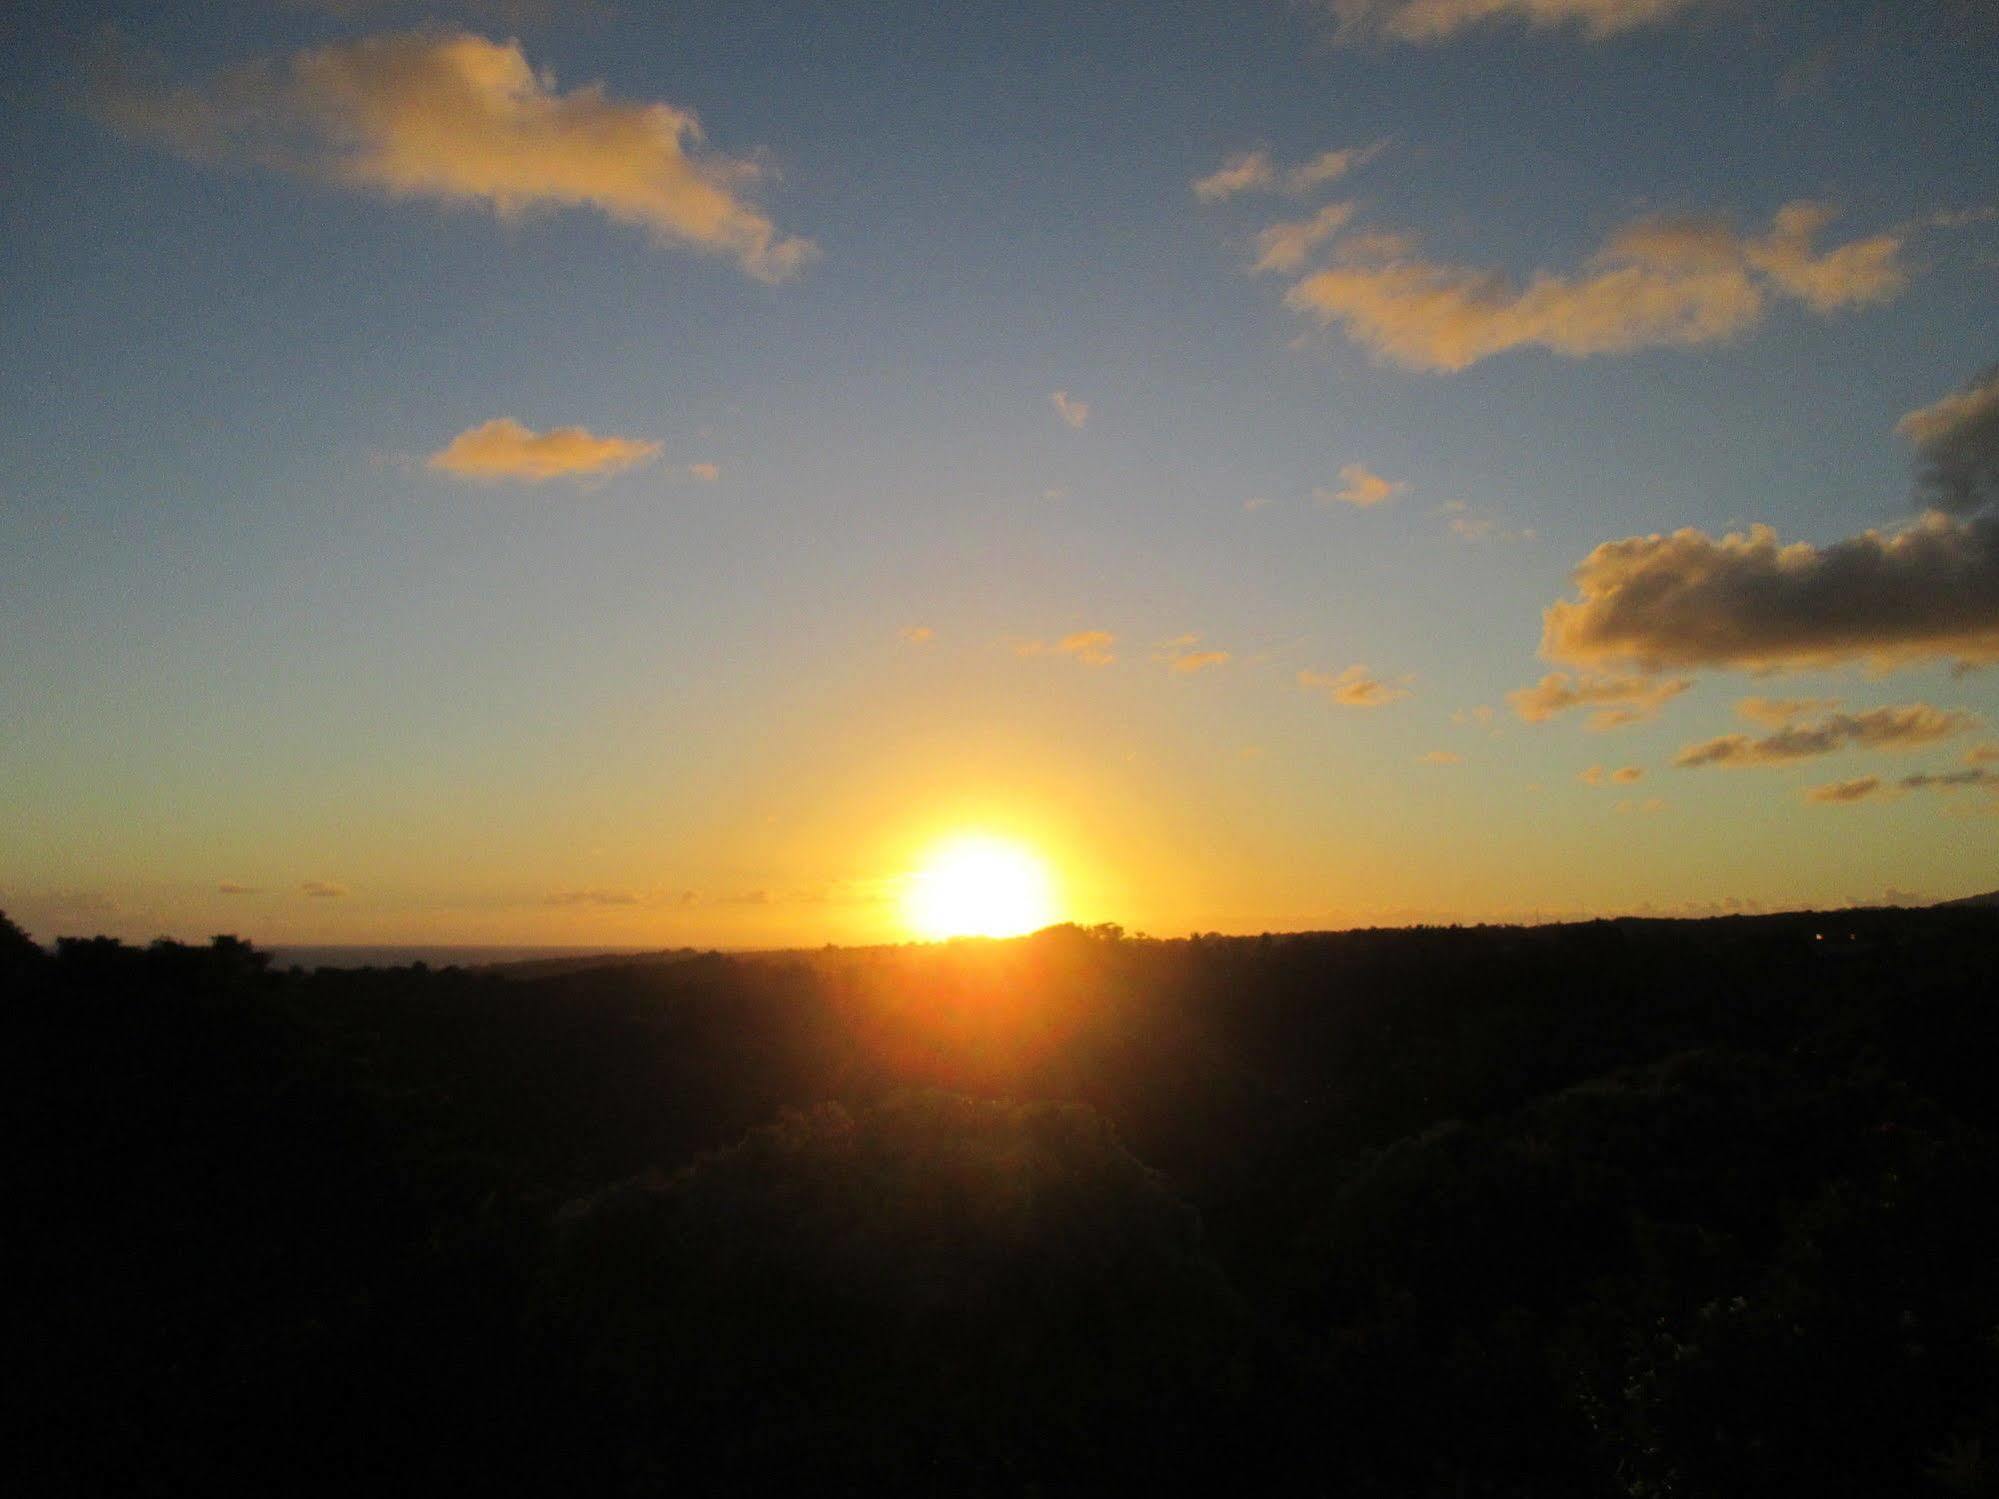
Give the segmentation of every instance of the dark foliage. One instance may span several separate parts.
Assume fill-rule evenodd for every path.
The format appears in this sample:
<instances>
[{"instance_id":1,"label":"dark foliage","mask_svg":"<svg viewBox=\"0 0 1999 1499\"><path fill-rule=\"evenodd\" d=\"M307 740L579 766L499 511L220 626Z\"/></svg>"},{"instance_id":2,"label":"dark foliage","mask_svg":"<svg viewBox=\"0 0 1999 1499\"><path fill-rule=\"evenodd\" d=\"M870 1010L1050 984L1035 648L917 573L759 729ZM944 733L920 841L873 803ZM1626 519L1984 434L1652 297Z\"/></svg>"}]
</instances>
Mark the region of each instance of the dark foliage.
<instances>
[{"instance_id":1,"label":"dark foliage","mask_svg":"<svg viewBox=\"0 0 1999 1499\"><path fill-rule=\"evenodd\" d=\"M547 970L274 973L250 947L66 941L46 955L0 919L9 1252L4 1446L25 1493L407 1490L472 1485L530 1492L1093 1493L1195 1487L1391 1496L1992 1494L1999 1450L1998 912L1967 910L1157 942L1065 927L1017 941L732 958L686 954Z\"/></svg>"}]
</instances>

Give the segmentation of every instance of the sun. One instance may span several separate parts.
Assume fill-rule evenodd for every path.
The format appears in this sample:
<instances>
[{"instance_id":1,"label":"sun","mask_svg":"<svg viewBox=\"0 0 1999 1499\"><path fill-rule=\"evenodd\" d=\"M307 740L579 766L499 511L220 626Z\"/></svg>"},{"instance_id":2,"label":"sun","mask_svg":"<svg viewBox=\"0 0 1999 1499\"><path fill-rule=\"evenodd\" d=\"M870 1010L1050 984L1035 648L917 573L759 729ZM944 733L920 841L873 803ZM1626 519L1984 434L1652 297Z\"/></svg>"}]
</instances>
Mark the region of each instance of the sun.
<instances>
[{"instance_id":1,"label":"sun","mask_svg":"<svg viewBox=\"0 0 1999 1499\"><path fill-rule=\"evenodd\" d=\"M1010 937L1037 930L1054 920L1050 878L1044 863L1020 845L987 836L966 835L938 846L908 881L903 900L904 923L913 934L928 941L963 936Z\"/></svg>"}]
</instances>

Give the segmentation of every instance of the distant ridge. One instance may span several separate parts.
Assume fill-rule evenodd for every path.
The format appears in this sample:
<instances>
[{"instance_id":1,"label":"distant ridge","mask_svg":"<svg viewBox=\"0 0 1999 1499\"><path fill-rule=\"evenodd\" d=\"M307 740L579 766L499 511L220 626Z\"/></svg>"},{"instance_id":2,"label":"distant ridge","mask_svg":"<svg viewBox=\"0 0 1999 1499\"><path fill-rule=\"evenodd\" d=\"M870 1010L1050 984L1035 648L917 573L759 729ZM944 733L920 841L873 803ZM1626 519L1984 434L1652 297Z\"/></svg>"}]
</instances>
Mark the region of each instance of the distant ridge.
<instances>
[{"instance_id":1,"label":"distant ridge","mask_svg":"<svg viewBox=\"0 0 1999 1499\"><path fill-rule=\"evenodd\" d=\"M1935 908L1942 909L1984 907L1999 907L1999 890L1935 903Z\"/></svg>"}]
</instances>

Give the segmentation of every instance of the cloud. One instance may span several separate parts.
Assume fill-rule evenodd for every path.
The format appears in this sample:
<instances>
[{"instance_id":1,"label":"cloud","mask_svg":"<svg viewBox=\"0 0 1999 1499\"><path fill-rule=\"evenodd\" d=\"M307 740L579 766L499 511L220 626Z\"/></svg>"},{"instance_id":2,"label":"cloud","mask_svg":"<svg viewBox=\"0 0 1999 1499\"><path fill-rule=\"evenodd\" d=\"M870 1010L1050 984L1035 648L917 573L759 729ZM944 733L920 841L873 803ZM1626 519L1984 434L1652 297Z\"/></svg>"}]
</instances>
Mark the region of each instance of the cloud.
<instances>
[{"instance_id":1,"label":"cloud","mask_svg":"<svg viewBox=\"0 0 1999 1499\"><path fill-rule=\"evenodd\" d=\"M1268 151L1260 149L1236 155L1216 171L1192 182L1194 195L1203 202L1221 201L1242 192L1267 190L1275 185L1276 175Z\"/></svg>"},{"instance_id":2,"label":"cloud","mask_svg":"<svg viewBox=\"0 0 1999 1499\"><path fill-rule=\"evenodd\" d=\"M1682 769L1709 766L1738 767L1781 765L1850 748L1885 750L1926 746L1971 730L1979 721L1975 715L1959 710L1942 710L1920 703L1872 709L1858 714L1836 713L1815 724L1792 724L1761 740L1745 734L1732 734L1682 748L1674 764Z\"/></svg>"},{"instance_id":3,"label":"cloud","mask_svg":"<svg viewBox=\"0 0 1999 1499\"><path fill-rule=\"evenodd\" d=\"M1114 648L1116 636L1107 630L1087 630L1072 633L1051 644L1037 640L1015 641L1013 647L1016 655L1027 657L1046 655L1066 655L1086 665L1097 666L1109 665L1115 661Z\"/></svg>"},{"instance_id":4,"label":"cloud","mask_svg":"<svg viewBox=\"0 0 1999 1499\"><path fill-rule=\"evenodd\" d=\"M1457 726L1476 725L1482 727L1490 727L1495 716L1493 708L1488 705L1479 705L1471 708L1456 710L1451 714L1451 722Z\"/></svg>"},{"instance_id":5,"label":"cloud","mask_svg":"<svg viewBox=\"0 0 1999 1499\"><path fill-rule=\"evenodd\" d=\"M231 896L242 895L254 895L262 893L261 888L226 880L218 883L216 889L218 894Z\"/></svg>"},{"instance_id":6,"label":"cloud","mask_svg":"<svg viewBox=\"0 0 1999 1499\"><path fill-rule=\"evenodd\" d=\"M1353 170L1372 161L1387 148L1387 140L1380 140L1363 147L1330 149L1289 171L1285 177L1286 188L1293 194L1301 195L1346 176Z\"/></svg>"},{"instance_id":7,"label":"cloud","mask_svg":"<svg viewBox=\"0 0 1999 1499\"><path fill-rule=\"evenodd\" d=\"M1883 799L1907 792L1934 790L1946 793L1978 787L1999 794L1999 773L1983 767L1945 773L1918 773L1906 776L1891 785L1874 776L1810 787L1803 792L1807 800L1823 804L1851 804L1874 799Z\"/></svg>"},{"instance_id":8,"label":"cloud","mask_svg":"<svg viewBox=\"0 0 1999 1499\"><path fill-rule=\"evenodd\" d=\"M1322 693L1339 705L1355 708L1377 708L1411 696L1407 677L1391 681L1373 676L1365 665L1354 664L1335 677L1303 669L1297 675L1298 686L1307 691Z\"/></svg>"},{"instance_id":9,"label":"cloud","mask_svg":"<svg viewBox=\"0 0 1999 1499\"><path fill-rule=\"evenodd\" d=\"M544 905L556 907L608 907L639 905L639 897L632 892L621 890L591 889L552 891L543 900Z\"/></svg>"},{"instance_id":10,"label":"cloud","mask_svg":"<svg viewBox=\"0 0 1999 1499\"><path fill-rule=\"evenodd\" d=\"M349 894L348 888L341 884L317 880L306 880L299 887L303 895L313 898L342 898Z\"/></svg>"},{"instance_id":11,"label":"cloud","mask_svg":"<svg viewBox=\"0 0 1999 1499\"><path fill-rule=\"evenodd\" d=\"M934 628L924 625L915 625L905 627L899 631L899 636L904 642L919 646L931 644L937 639L937 633Z\"/></svg>"},{"instance_id":12,"label":"cloud","mask_svg":"<svg viewBox=\"0 0 1999 1499\"><path fill-rule=\"evenodd\" d=\"M1323 504L1341 502L1365 509L1391 500L1410 489L1407 482L1387 480L1361 464L1347 464L1338 471L1343 486L1337 491L1317 488L1313 491L1314 498Z\"/></svg>"},{"instance_id":13,"label":"cloud","mask_svg":"<svg viewBox=\"0 0 1999 1499\"><path fill-rule=\"evenodd\" d=\"M468 479L541 482L560 477L586 477L613 474L650 461L660 453L660 443L617 437L600 437L577 425L537 433L512 418L496 418L459 434L425 461L431 469Z\"/></svg>"},{"instance_id":14,"label":"cloud","mask_svg":"<svg viewBox=\"0 0 1999 1499\"><path fill-rule=\"evenodd\" d=\"M1664 799L1655 797L1639 802L1628 800L1619 801L1614 810L1620 814L1634 814L1653 815L1663 812L1668 804Z\"/></svg>"},{"instance_id":15,"label":"cloud","mask_svg":"<svg viewBox=\"0 0 1999 1499\"><path fill-rule=\"evenodd\" d=\"M1688 690L1693 682L1684 678L1659 679L1636 676L1579 676L1552 672L1531 687L1512 690L1506 699L1518 717L1529 723L1540 723L1577 708L1593 708L1587 726L1594 731L1606 731L1653 719L1667 702Z\"/></svg>"},{"instance_id":16,"label":"cloud","mask_svg":"<svg viewBox=\"0 0 1999 1499\"><path fill-rule=\"evenodd\" d=\"M1965 764L1972 765L1999 764L1999 742L1978 745L1967 749L1963 757Z\"/></svg>"},{"instance_id":17,"label":"cloud","mask_svg":"<svg viewBox=\"0 0 1999 1499\"><path fill-rule=\"evenodd\" d=\"M1245 500L1242 507L1246 513L1255 513L1269 507L1272 502L1267 496L1256 496Z\"/></svg>"},{"instance_id":18,"label":"cloud","mask_svg":"<svg viewBox=\"0 0 1999 1499\"><path fill-rule=\"evenodd\" d=\"M1194 634L1187 634L1164 643L1155 659L1165 663L1173 673L1189 675L1227 664L1232 658L1230 651L1215 649L1203 650L1197 649L1201 637Z\"/></svg>"},{"instance_id":19,"label":"cloud","mask_svg":"<svg viewBox=\"0 0 1999 1499\"><path fill-rule=\"evenodd\" d=\"M1782 727L1799 717L1812 713L1830 712L1842 706L1838 699L1804 698L1773 698L1752 696L1739 700L1736 705L1738 715L1750 721L1765 724L1772 727Z\"/></svg>"},{"instance_id":20,"label":"cloud","mask_svg":"<svg viewBox=\"0 0 1999 1499\"><path fill-rule=\"evenodd\" d=\"M1627 766L1612 771L1601 765L1593 765L1578 774L1577 780L1590 788L1598 788L1606 784L1628 785L1635 784L1643 778L1644 770L1636 766Z\"/></svg>"},{"instance_id":21,"label":"cloud","mask_svg":"<svg viewBox=\"0 0 1999 1499\"><path fill-rule=\"evenodd\" d=\"M1463 765L1465 757L1461 754L1446 750L1432 750L1418 757L1417 764L1442 767Z\"/></svg>"},{"instance_id":22,"label":"cloud","mask_svg":"<svg viewBox=\"0 0 1999 1499\"><path fill-rule=\"evenodd\" d=\"M1994 366L1956 392L1902 417L1895 430L1915 444L1920 460L1919 491L1931 505L1959 515L1999 504L1999 366Z\"/></svg>"},{"instance_id":23,"label":"cloud","mask_svg":"<svg viewBox=\"0 0 1999 1499\"><path fill-rule=\"evenodd\" d=\"M1439 508L1439 512L1447 516L1449 529L1454 538L1469 545L1491 540L1506 542L1530 541L1537 538L1534 528L1514 529L1505 528L1495 517L1473 511L1461 501L1449 501Z\"/></svg>"},{"instance_id":24,"label":"cloud","mask_svg":"<svg viewBox=\"0 0 1999 1499\"><path fill-rule=\"evenodd\" d=\"M1325 267L1291 286L1286 305L1326 327L1335 326L1383 359L1422 371L1456 371L1508 350L1537 346L1573 358L1659 347L1703 345L1729 339L1762 321L1769 291L1800 301L1820 313L1889 300L1905 287L1901 236L1886 233L1814 254L1811 241L1832 215L1825 206L1798 201L1779 210L1765 236L1746 239L1724 220L1701 218L1651 219L1621 229L1578 274L1537 271L1522 288L1501 271L1403 257Z\"/></svg>"},{"instance_id":25,"label":"cloud","mask_svg":"<svg viewBox=\"0 0 1999 1499\"><path fill-rule=\"evenodd\" d=\"M1970 787L1999 788L1999 773L1985 768L1974 768L1959 771L1939 773L1918 773L1904 777L1899 784L1901 788L1909 790L1955 790Z\"/></svg>"},{"instance_id":26,"label":"cloud","mask_svg":"<svg viewBox=\"0 0 1999 1499\"><path fill-rule=\"evenodd\" d=\"M729 257L753 278L776 283L794 275L816 252L809 240L784 236L742 193L765 173L755 160L707 151L695 113L672 105L617 100L599 83L559 92L550 74L532 67L518 42L498 42L463 31L384 34L237 66L195 84L177 85L145 76L127 61L110 60L100 69L93 100L107 124L197 159L242 161L390 196L483 206L505 220L539 209L584 208L650 231L658 241Z\"/></svg>"},{"instance_id":27,"label":"cloud","mask_svg":"<svg viewBox=\"0 0 1999 1499\"><path fill-rule=\"evenodd\" d=\"M712 462L695 462L686 465L686 473L695 480L711 484L719 480L721 473L720 465Z\"/></svg>"},{"instance_id":28,"label":"cloud","mask_svg":"<svg viewBox=\"0 0 1999 1499\"><path fill-rule=\"evenodd\" d=\"M1258 255L1251 268L1255 272L1291 272L1303 266L1313 250L1339 233L1355 213L1357 205L1349 200L1327 204L1309 219L1274 223L1261 231L1257 239Z\"/></svg>"},{"instance_id":29,"label":"cloud","mask_svg":"<svg viewBox=\"0 0 1999 1499\"><path fill-rule=\"evenodd\" d=\"M1572 27L1594 41L1663 22L1694 7L1700 0L1324 0L1337 22L1336 37L1349 42L1381 39L1420 44L1442 42L1471 27L1499 23L1513 23L1537 29Z\"/></svg>"},{"instance_id":30,"label":"cloud","mask_svg":"<svg viewBox=\"0 0 1999 1499\"><path fill-rule=\"evenodd\" d=\"M1060 420L1074 429L1081 430L1087 423L1091 409L1087 402L1071 398L1065 390L1057 390L1051 393L1050 401Z\"/></svg>"},{"instance_id":31,"label":"cloud","mask_svg":"<svg viewBox=\"0 0 1999 1499\"><path fill-rule=\"evenodd\" d=\"M1604 543L1587 555L1573 573L1579 597L1555 602L1544 613L1541 652L1547 659L1583 665L1634 663L1649 671L1695 667L1786 670L1864 662L1883 668L1945 658L1970 666L1999 660L1999 519L1961 520L1935 513L1895 532L1868 531L1821 548L1804 542L1783 544L1768 525L1716 539L1694 529Z\"/></svg>"}]
</instances>

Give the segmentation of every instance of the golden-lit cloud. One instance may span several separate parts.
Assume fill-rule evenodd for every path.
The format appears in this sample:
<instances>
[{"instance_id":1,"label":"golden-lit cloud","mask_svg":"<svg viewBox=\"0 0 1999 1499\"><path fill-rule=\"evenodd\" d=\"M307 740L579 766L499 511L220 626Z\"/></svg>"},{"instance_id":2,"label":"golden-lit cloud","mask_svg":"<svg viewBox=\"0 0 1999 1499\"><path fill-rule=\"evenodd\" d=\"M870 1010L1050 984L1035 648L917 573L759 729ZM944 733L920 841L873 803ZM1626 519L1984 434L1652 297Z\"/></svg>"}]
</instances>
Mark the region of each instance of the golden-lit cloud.
<instances>
[{"instance_id":1,"label":"golden-lit cloud","mask_svg":"<svg viewBox=\"0 0 1999 1499\"><path fill-rule=\"evenodd\" d=\"M1285 187L1295 195L1302 195L1345 177L1352 171L1372 161L1387 148L1388 141L1380 140L1363 147L1330 149L1285 173Z\"/></svg>"},{"instance_id":2,"label":"golden-lit cloud","mask_svg":"<svg viewBox=\"0 0 1999 1499\"><path fill-rule=\"evenodd\" d=\"M1808 801L1824 804L1853 804L1876 797L1883 792L1883 784L1879 777L1872 775L1805 788L1804 796Z\"/></svg>"},{"instance_id":3,"label":"golden-lit cloud","mask_svg":"<svg viewBox=\"0 0 1999 1499\"><path fill-rule=\"evenodd\" d=\"M934 628L926 625L913 625L905 627L899 631L899 638L909 644L920 646L934 643L938 635Z\"/></svg>"},{"instance_id":4,"label":"golden-lit cloud","mask_svg":"<svg viewBox=\"0 0 1999 1499\"><path fill-rule=\"evenodd\" d=\"M1230 651L1218 649L1200 649L1200 635L1189 633L1163 643L1155 659L1165 663L1175 674L1190 675L1227 664L1232 658Z\"/></svg>"},{"instance_id":5,"label":"golden-lit cloud","mask_svg":"<svg viewBox=\"0 0 1999 1499\"><path fill-rule=\"evenodd\" d=\"M706 150L696 114L675 105L617 100L599 83L560 92L548 72L532 66L517 41L497 42L466 32L416 32L366 37L238 66L194 84L176 85L150 79L126 63L106 64L93 98L106 122L196 158L246 161L395 197L480 205L510 220L537 209L582 207L648 230L660 241L728 257L759 281L780 282L795 274L816 251L808 239L784 236L743 194L765 174L756 160Z\"/></svg>"},{"instance_id":6,"label":"golden-lit cloud","mask_svg":"<svg viewBox=\"0 0 1999 1499\"><path fill-rule=\"evenodd\" d=\"M1438 749L1429 751L1418 757L1417 763L1425 766L1445 767L1463 765L1465 757L1456 752Z\"/></svg>"},{"instance_id":7,"label":"golden-lit cloud","mask_svg":"<svg viewBox=\"0 0 1999 1499\"><path fill-rule=\"evenodd\" d=\"M1374 676L1366 665L1354 664L1336 676L1305 670L1298 672L1296 680L1301 689L1326 696L1339 705L1352 708L1378 708L1411 696L1408 676L1392 681Z\"/></svg>"},{"instance_id":8,"label":"golden-lit cloud","mask_svg":"<svg viewBox=\"0 0 1999 1499\"><path fill-rule=\"evenodd\" d=\"M1578 781L1591 788L1599 788L1607 784L1626 785L1635 784L1643 778L1644 772L1641 767L1627 766L1612 770L1602 765L1592 765L1577 775Z\"/></svg>"},{"instance_id":9,"label":"golden-lit cloud","mask_svg":"<svg viewBox=\"0 0 1999 1499\"><path fill-rule=\"evenodd\" d=\"M1750 721L1780 728L1803 716L1834 711L1842 705L1838 699L1802 698L1775 698L1751 696L1739 700L1735 705L1738 715Z\"/></svg>"},{"instance_id":10,"label":"golden-lit cloud","mask_svg":"<svg viewBox=\"0 0 1999 1499\"><path fill-rule=\"evenodd\" d=\"M1267 149L1260 148L1231 157L1220 169L1191 183L1195 196L1203 202L1219 202L1243 193L1284 191L1294 196L1303 196L1340 179L1376 158L1387 148L1388 142L1382 139L1365 146L1329 149L1291 168L1280 171Z\"/></svg>"},{"instance_id":11,"label":"golden-lit cloud","mask_svg":"<svg viewBox=\"0 0 1999 1499\"><path fill-rule=\"evenodd\" d=\"M1999 366L1995 366L1960 390L1902 417L1895 430L1915 444L1922 465L1921 488L1926 500L1940 508L1959 514L1999 505Z\"/></svg>"},{"instance_id":12,"label":"golden-lit cloud","mask_svg":"<svg viewBox=\"0 0 1999 1499\"><path fill-rule=\"evenodd\" d=\"M1243 192L1266 190L1276 185L1276 173L1268 151L1260 149L1236 155L1214 172L1193 182L1192 189L1197 198L1205 202L1220 201Z\"/></svg>"},{"instance_id":13,"label":"golden-lit cloud","mask_svg":"<svg viewBox=\"0 0 1999 1499\"><path fill-rule=\"evenodd\" d=\"M1578 598L1555 602L1545 612L1541 652L1547 659L1589 666L1631 662L1647 669L1710 667L1763 671L1867 662L1882 668L1938 659L1978 664L1999 660L1999 519L1960 520L1934 513L1898 532L1869 531L1823 547L1801 542L1784 544L1768 525L1717 539L1692 529L1601 544L1574 570Z\"/></svg>"},{"instance_id":14,"label":"golden-lit cloud","mask_svg":"<svg viewBox=\"0 0 1999 1499\"><path fill-rule=\"evenodd\" d=\"M1963 757L1964 761L1967 765L1978 765L1999 764L1999 742L1982 744L1968 748Z\"/></svg>"},{"instance_id":15,"label":"golden-lit cloud","mask_svg":"<svg viewBox=\"0 0 1999 1499\"><path fill-rule=\"evenodd\" d=\"M1617 813L1627 815L1633 814L1648 815L1655 815L1664 811L1667 805L1665 799L1654 797L1641 802L1628 800L1617 802L1615 809Z\"/></svg>"},{"instance_id":16,"label":"golden-lit cloud","mask_svg":"<svg viewBox=\"0 0 1999 1499\"><path fill-rule=\"evenodd\" d=\"M1060 420L1073 429L1081 430L1089 419L1090 407L1087 402L1071 397L1065 389L1051 392L1050 402Z\"/></svg>"},{"instance_id":17,"label":"golden-lit cloud","mask_svg":"<svg viewBox=\"0 0 1999 1499\"><path fill-rule=\"evenodd\" d=\"M1781 208L1765 235L1747 238L1722 219L1647 219L1620 229L1577 274L1538 270L1523 287L1500 270L1442 263L1402 255L1327 266L1297 282L1286 294L1287 305L1327 327L1336 327L1383 359L1422 371L1457 371L1505 351L1534 346L1575 358L1665 346L1692 346L1724 341L1759 324L1772 291L1822 313L1889 300L1906 286L1900 235L1882 234L1816 254L1812 240L1832 215L1823 205L1799 202Z\"/></svg>"},{"instance_id":18,"label":"golden-lit cloud","mask_svg":"<svg viewBox=\"0 0 1999 1499\"><path fill-rule=\"evenodd\" d=\"M1356 463L1343 466L1339 472L1341 487L1337 490L1318 488L1313 491L1314 498L1322 504L1343 503L1362 508L1368 508L1387 502L1406 492L1410 486L1405 481L1390 481L1371 471L1364 465Z\"/></svg>"},{"instance_id":19,"label":"golden-lit cloud","mask_svg":"<svg viewBox=\"0 0 1999 1499\"><path fill-rule=\"evenodd\" d=\"M342 898L349 894L348 888L342 884L318 880L306 880L300 886L300 890L303 895L313 898Z\"/></svg>"},{"instance_id":20,"label":"golden-lit cloud","mask_svg":"<svg viewBox=\"0 0 1999 1499\"><path fill-rule=\"evenodd\" d=\"M1577 708L1593 709L1587 726L1594 731L1606 731L1653 719L1666 703L1690 689L1692 682L1684 678L1657 679L1649 676L1573 676L1563 673L1549 673L1533 686L1509 691L1506 699L1518 717L1529 723L1540 723Z\"/></svg>"},{"instance_id":21,"label":"golden-lit cloud","mask_svg":"<svg viewBox=\"0 0 1999 1499\"><path fill-rule=\"evenodd\" d=\"M1301 267L1317 247L1334 237L1353 216L1357 206L1350 201L1338 201L1325 206L1308 219L1275 223L1262 230L1257 237L1257 256L1252 268L1255 272L1291 272Z\"/></svg>"},{"instance_id":22,"label":"golden-lit cloud","mask_svg":"<svg viewBox=\"0 0 1999 1499\"><path fill-rule=\"evenodd\" d=\"M1924 747L1969 731L1979 723L1976 715L1960 710L1941 710L1921 703L1878 708L1855 714L1835 713L1815 723L1794 723L1761 740L1739 732L1682 748L1673 762L1680 768L1773 766L1831 754L1844 749L1891 750Z\"/></svg>"},{"instance_id":23,"label":"golden-lit cloud","mask_svg":"<svg viewBox=\"0 0 1999 1499\"><path fill-rule=\"evenodd\" d=\"M1567 27L1598 40L1643 27L1656 25L1693 8L1701 0L1323 0L1337 22L1336 36L1345 41L1382 39L1421 44L1446 41L1464 30L1486 24L1511 23L1539 29Z\"/></svg>"},{"instance_id":24,"label":"golden-lit cloud","mask_svg":"<svg viewBox=\"0 0 1999 1499\"><path fill-rule=\"evenodd\" d=\"M565 477L592 477L617 473L652 460L661 451L660 443L612 436L600 437L577 425L537 433L512 418L497 418L461 433L426 460L429 468L461 478L539 482Z\"/></svg>"},{"instance_id":25,"label":"golden-lit cloud","mask_svg":"<svg viewBox=\"0 0 1999 1499\"><path fill-rule=\"evenodd\" d=\"M695 462L686 465L686 473L695 480L706 483L712 483L719 480L721 473L720 465L712 462Z\"/></svg>"},{"instance_id":26,"label":"golden-lit cloud","mask_svg":"<svg viewBox=\"0 0 1999 1499\"><path fill-rule=\"evenodd\" d=\"M1063 655L1089 666L1103 666L1115 663L1115 634L1105 630L1086 630L1069 634L1051 643L1038 640L1013 641L1014 654L1024 657Z\"/></svg>"},{"instance_id":27,"label":"golden-lit cloud","mask_svg":"<svg viewBox=\"0 0 1999 1499\"><path fill-rule=\"evenodd\" d=\"M217 893L223 895L253 895L262 893L261 888L226 880L218 883L217 887Z\"/></svg>"},{"instance_id":28,"label":"golden-lit cloud","mask_svg":"<svg viewBox=\"0 0 1999 1499\"><path fill-rule=\"evenodd\" d=\"M1952 793L1969 789L1983 789L1994 796L1994 806L1999 808L1999 773L1985 768L1974 768L1960 771L1939 773L1925 772L1908 775L1891 784L1872 776L1807 788L1804 793L1807 800L1815 803L1840 805L1893 797L1905 792L1934 791Z\"/></svg>"}]
</instances>

